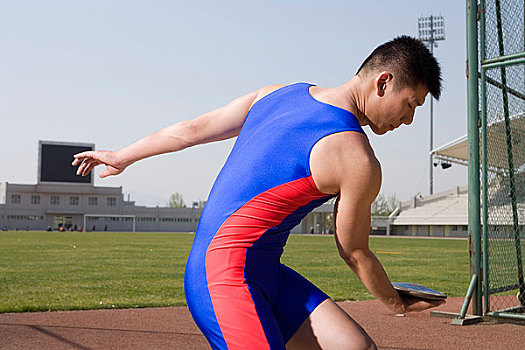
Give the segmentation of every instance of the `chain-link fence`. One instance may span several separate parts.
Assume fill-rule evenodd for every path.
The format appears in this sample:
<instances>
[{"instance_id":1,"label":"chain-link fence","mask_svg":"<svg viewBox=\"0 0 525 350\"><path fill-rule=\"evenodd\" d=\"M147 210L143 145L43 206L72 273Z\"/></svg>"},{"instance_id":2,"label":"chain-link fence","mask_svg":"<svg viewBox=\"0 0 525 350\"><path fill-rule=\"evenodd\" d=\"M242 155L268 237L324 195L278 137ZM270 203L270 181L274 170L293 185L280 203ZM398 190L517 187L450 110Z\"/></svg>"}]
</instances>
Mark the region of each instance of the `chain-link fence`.
<instances>
[{"instance_id":1,"label":"chain-link fence","mask_svg":"<svg viewBox=\"0 0 525 350\"><path fill-rule=\"evenodd\" d=\"M483 232L483 287L485 302L484 312L494 316L524 312L525 304L525 286L523 272L525 261L525 250L522 244L525 238L525 32L525 8L523 0L486 0L481 2L479 41L481 71L479 84L481 113L481 220Z\"/></svg>"}]
</instances>

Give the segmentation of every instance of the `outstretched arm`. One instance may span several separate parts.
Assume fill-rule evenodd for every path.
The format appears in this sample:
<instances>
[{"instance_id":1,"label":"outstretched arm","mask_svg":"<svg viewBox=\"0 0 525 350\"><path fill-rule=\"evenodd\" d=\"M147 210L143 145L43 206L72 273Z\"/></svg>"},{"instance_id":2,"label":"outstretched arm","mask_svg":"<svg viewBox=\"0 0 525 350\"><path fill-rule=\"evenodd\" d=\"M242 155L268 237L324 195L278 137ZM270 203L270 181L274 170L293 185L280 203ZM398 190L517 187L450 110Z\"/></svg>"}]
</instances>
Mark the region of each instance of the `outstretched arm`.
<instances>
[{"instance_id":1,"label":"outstretched arm","mask_svg":"<svg viewBox=\"0 0 525 350\"><path fill-rule=\"evenodd\" d=\"M106 164L106 169L100 173L100 177L119 174L128 166L139 160L164 153L179 151L192 146L231 138L237 136L252 105L268 93L283 85L270 85L238 98L227 105L202 115L192 120L180 122L157 131L131 145L116 152L104 151L88 151L74 155L73 166L79 165L77 175L86 176L96 165Z\"/></svg>"}]
</instances>

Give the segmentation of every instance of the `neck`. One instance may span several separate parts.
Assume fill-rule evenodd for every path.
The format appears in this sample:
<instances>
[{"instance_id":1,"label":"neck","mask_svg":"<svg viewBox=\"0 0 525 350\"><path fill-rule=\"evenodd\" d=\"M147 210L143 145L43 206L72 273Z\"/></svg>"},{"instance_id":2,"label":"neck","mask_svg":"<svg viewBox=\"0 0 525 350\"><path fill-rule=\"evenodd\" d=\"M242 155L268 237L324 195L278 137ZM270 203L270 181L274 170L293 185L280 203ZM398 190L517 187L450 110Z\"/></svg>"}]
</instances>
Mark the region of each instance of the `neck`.
<instances>
[{"instance_id":1,"label":"neck","mask_svg":"<svg viewBox=\"0 0 525 350\"><path fill-rule=\"evenodd\" d=\"M336 89L340 91L341 97L343 99L348 103L348 108L352 113L356 115L361 125L368 125L368 121L365 114L366 108L366 93L365 84L363 80L358 76L354 76L354 77Z\"/></svg>"}]
</instances>

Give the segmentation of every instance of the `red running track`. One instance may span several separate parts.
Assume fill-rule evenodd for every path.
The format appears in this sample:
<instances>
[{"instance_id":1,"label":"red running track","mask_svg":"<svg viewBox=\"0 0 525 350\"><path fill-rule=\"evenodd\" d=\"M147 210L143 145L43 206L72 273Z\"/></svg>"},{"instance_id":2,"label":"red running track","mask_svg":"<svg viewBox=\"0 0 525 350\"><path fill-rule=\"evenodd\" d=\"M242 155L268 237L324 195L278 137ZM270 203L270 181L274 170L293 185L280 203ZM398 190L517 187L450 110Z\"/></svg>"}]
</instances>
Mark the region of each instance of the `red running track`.
<instances>
[{"instance_id":1,"label":"red running track","mask_svg":"<svg viewBox=\"0 0 525 350\"><path fill-rule=\"evenodd\" d=\"M0 350L21 349L28 350L35 349L160 349L210 349L190 317L188 310L184 307L79 311L0 314ZM525 349L525 325L489 322L466 326L453 326L448 319L430 317L430 311L408 314L404 317L398 317L391 313L377 300L353 302L340 302L339 305L364 327L381 349L491 349L520 350ZM463 298L451 298L448 303L435 310L459 312Z\"/></svg>"}]
</instances>

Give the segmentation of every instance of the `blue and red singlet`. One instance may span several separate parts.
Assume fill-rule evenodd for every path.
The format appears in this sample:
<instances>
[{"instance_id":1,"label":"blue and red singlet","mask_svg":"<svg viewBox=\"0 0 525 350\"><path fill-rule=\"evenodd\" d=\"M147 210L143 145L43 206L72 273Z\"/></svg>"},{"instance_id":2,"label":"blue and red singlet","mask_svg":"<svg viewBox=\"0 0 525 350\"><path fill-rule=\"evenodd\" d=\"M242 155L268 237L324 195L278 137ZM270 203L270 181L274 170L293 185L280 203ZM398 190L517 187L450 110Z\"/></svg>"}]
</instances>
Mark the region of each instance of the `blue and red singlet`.
<instances>
[{"instance_id":1,"label":"blue and red singlet","mask_svg":"<svg viewBox=\"0 0 525 350\"><path fill-rule=\"evenodd\" d=\"M185 292L189 309L196 323L206 337L213 349L284 349L287 342L316 307L328 296L296 272L279 262L290 231L312 210L332 197L319 191L312 179L309 164L310 151L318 141L331 134L347 131L363 132L356 117L349 111L315 100L309 92L311 84L297 83L279 89L265 96L252 106L232 151L214 184L202 214L185 272Z\"/></svg>"}]
</instances>

